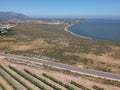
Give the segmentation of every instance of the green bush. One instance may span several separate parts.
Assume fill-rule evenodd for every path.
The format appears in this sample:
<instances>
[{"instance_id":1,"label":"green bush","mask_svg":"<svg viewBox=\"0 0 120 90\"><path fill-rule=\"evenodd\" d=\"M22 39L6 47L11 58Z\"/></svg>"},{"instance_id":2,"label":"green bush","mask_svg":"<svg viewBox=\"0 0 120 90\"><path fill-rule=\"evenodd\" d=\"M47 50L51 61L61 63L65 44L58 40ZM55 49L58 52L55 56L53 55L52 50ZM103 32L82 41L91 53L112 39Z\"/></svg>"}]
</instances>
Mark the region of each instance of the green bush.
<instances>
[{"instance_id":1,"label":"green bush","mask_svg":"<svg viewBox=\"0 0 120 90\"><path fill-rule=\"evenodd\" d=\"M98 90L105 90L105 89L100 87L96 85L93 85L93 89Z\"/></svg>"},{"instance_id":2,"label":"green bush","mask_svg":"<svg viewBox=\"0 0 120 90\"><path fill-rule=\"evenodd\" d=\"M88 88L74 81L71 81L71 85L72 84L82 89L83 90L92 90Z\"/></svg>"},{"instance_id":3,"label":"green bush","mask_svg":"<svg viewBox=\"0 0 120 90\"><path fill-rule=\"evenodd\" d=\"M57 83L62 86L69 90L76 90L74 88L66 84L65 84L57 79L44 73L43 72L43 76L55 82L56 83Z\"/></svg>"},{"instance_id":4,"label":"green bush","mask_svg":"<svg viewBox=\"0 0 120 90\"><path fill-rule=\"evenodd\" d=\"M43 86L41 85L36 81L32 79L27 75L20 71L15 68L16 67L9 66L11 69L20 75L24 78L26 79L39 88L43 90L48 90Z\"/></svg>"}]
</instances>

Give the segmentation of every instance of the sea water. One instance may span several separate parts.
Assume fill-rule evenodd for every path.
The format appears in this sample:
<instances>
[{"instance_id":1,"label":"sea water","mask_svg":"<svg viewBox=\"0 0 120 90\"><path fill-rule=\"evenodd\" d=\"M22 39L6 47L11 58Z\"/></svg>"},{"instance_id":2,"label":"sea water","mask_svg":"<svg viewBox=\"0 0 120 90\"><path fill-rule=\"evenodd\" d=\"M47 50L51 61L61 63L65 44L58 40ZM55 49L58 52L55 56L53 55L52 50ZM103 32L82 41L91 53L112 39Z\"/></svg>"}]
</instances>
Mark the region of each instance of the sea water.
<instances>
[{"instance_id":1,"label":"sea water","mask_svg":"<svg viewBox=\"0 0 120 90\"><path fill-rule=\"evenodd\" d=\"M75 24L67 29L71 30L70 31L76 34L83 36L90 37L96 39L107 40L120 41L120 20L90 20L77 24Z\"/></svg>"}]
</instances>

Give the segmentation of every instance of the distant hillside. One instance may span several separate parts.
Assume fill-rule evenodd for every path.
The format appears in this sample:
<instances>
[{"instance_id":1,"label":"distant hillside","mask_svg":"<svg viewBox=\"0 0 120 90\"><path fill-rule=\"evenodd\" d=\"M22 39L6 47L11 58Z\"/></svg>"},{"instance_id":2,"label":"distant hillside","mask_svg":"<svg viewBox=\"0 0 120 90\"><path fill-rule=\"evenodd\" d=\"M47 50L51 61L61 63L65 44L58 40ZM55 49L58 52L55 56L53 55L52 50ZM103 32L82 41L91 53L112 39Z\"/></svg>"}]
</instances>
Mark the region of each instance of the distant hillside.
<instances>
[{"instance_id":1,"label":"distant hillside","mask_svg":"<svg viewBox=\"0 0 120 90\"><path fill-rule=\"evenodd\" d=\"M15 19L20 19L25 20L23 19L27 19L31 18L23 14L14 12L0 12L0 20L4 20Z\"/></svg>"}]
</instances>

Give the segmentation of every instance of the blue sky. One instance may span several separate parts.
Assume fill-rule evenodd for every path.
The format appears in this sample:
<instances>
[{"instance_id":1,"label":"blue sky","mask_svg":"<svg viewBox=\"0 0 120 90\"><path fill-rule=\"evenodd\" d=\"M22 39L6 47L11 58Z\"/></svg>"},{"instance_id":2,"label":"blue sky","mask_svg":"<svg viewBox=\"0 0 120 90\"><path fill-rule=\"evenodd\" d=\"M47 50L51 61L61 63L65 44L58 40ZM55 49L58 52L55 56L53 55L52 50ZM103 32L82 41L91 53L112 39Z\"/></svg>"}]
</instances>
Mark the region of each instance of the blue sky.
<instances>
[{"instance_id":1,"label":"blue sky","mask_svg":"<svg viewBox=\"0 0 120 90\"><path fill-rule=\"evenodd\" d=\"M96 17L101 18L101 17L114 18L120 18L120 0L0 0L0 11L12 11L22 13L31 16L38 16L42 17L49 16L53 17L55 16L62 17L66 16L71 17L80 17L87 18L92 17L92 18Z\"/></svg>"}]
</instances>

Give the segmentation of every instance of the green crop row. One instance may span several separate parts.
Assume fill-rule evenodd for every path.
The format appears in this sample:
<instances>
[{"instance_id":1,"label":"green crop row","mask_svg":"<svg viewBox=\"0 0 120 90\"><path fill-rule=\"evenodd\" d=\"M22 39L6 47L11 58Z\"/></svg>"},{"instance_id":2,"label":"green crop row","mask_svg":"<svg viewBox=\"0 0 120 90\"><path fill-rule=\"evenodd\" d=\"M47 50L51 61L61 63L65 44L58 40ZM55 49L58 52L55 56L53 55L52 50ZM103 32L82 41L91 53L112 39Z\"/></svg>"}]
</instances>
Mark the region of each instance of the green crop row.
<instances>
[{"instance_id":1,"label":"green crop row","mask_svg":"<svg viewBox=\"0 0 120 90\"><path fill-rule=\"evenodd\" d=\"M100 87L96 85L93 85L93 89L98 90L105 90L105 89Z\"/></svg>"},{"instance_id":2,"label":"green crop row","mask_svg":"<svg viewBox=\"0 0 120 90\"><path fill-rule=\"evenodd\" d=\"M0 88L1 86L2 90L7 90L4 86L4 85L0 83Z\"/></svg>"},{"instance_id":3,"label":"green crop row","mask_svg":"<svg viewBox=\"0 0 120 90\"><path fill-rule=\"evenodd\" d=\"M34 90L27 85L27 84L22 81L17 77L14 75L9 71L2 66L0 66L0 67L12 77L21 84L26 88L28 89L26 90Z\"/></svg>"},{"instance_id":4,"label":"green crop row","mask_svg":"<svg viewBox=\"0 0 120 90\"><path fill-rule=\"evenodd\" d=\"M43 77L38 76L35 74L31 72L26 69L24 69L25 72L31 75L44 83L56 90L62 90L62 89L52 84L45 79L41 78Z\"/></svg>"},{"instance_id":5,"label":"green crop row","mask_svg":"<svg viewBox=\"0 0 120 90\"><path fill-rule=\"evenodd\" d=\"M12 81L5 76L5 75L0 72L0 76L4 78L9 85L13 87L14 90L20 90L11 82Z\"/></svg>"},{"instance_id":6,"label":"green crop row","mask_svg":"<svg viewBox=\"0 0 120 90\"><path fill-rule=\"evenodd\" d=\"M39 88L43 90L48 90L43 86L38 83L38 82L32 79L27 75L15 68L16 67L9 66L11 69L20 75L24 78L26 79Z\"/></svg>"},{"instance_id":7,"label":"green crop row","mask_svg":"<svg viewBox=\"0 0 120 90\"><path fill-rule=\"evenodd\" d=\"M65 84L61 81L60 81L57 79L44 73L42 75L47 78L55 82L56 83L57 83L62 86L68 89L69 90L76 90L74 88L66 84Z\"/></svg>"},{"instance_id":8,"label":"green crop row","mask_svg":"<svg viewBox=\"0 0 120 90\"><path fill-rule=\"evenodd\" d=\"M26 88L28 89L26 90L34 90L31 88L26 84L17 77L11 73L11 72L6 69L1 65L0 66L0 67L12 77L21 84Z\"/></svg>"},{"instance_id":9,"label":"green crop row","mask_svg":"<svg viewBox=\"0 0 120 90\"><path fill-rule=\"evenodd\" d=\"M77 87L81 88L83 90L92 90L88 88L74 81L69 82Z\"/></svg>"}]
</instances>

